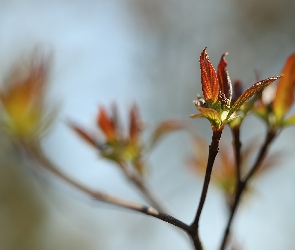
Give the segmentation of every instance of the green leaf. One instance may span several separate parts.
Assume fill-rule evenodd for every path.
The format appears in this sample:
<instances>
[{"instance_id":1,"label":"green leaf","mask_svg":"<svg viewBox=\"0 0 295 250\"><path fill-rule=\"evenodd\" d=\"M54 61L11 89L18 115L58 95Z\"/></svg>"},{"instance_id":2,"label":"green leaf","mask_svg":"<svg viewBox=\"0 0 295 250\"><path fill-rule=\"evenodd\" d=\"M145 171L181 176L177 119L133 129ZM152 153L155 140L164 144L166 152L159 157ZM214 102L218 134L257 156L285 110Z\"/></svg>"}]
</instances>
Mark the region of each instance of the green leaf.
<instances>
[{"instance_id":1,"label":"green leaf","mask_svg":"<svg viewBox=\"0 0 295 250\"><path fill-rule=\"evenodd\" d=\"M220 114L215 110L214 109L198 107L197 109L201 112L201 114L207 118L210 122L212 126L219 129L220 125L221 125L222 121Z\"/></svg>"},{"instance_id":2,"label":"green leaf","mask_svg":"<svg viewBox=\"0 0 295 250\"><path fill-rule=\"evenodd\" d=\"M269 123L268 114L266 108L267 107L262 106L264 107L259 107L260 106L256 107L253 107L252 110L255 115L256 115L261 119L267 124Z\"/></svg>"},{"instance_id":3,"label":"green leaf","mask_svg":"<svg viewBox=\"0 0 295 250\"><path fill-rule=\"evenodd\" d=\"M285 127L286 126L290 126L295 125L295 116L291 116L289 117L284 120L282 125Z\"/></svg>"},{"instance_id":4,"label":"green leaf","mask_svg":"<svg viewBox=\"0 0 295 250\"><path fill-rule=\"evenodd\" d=\"M272 82L276 80L282 76L274 76L257 82L245 91L232 106L228 114L227 118L228 118L235 112L248 100L257 93L261 91Z\"/></svg>"}]
</instances>

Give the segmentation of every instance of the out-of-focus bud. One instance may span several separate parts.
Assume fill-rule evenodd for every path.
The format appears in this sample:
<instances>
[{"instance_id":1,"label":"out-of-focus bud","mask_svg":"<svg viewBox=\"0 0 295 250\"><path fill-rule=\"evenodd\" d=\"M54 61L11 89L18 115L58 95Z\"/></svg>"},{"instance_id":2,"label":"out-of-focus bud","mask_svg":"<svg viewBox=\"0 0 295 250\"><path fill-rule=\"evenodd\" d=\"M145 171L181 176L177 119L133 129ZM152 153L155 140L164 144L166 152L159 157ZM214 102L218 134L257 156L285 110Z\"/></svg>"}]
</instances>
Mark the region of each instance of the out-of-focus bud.
<instances>
[{"instance_id":1,"label":"out-of-focus bud","mask_svg":"<svg viewBox=\"0 0 295 250\"><path fill-rule=\"evenodd\" d=\"M142 157L143 155L143 144L141 140L141 134L143 126L138 111L137 106L135 105L131 107L129 115L129 133L124 132L120 124L116 107L114 104L110 111L100 106L97 117L97 125L104 138L95 136L86 131L73 123L69 123L70 127L82 138L97 149L102 157L115 162L121 167L131 164L139 174L143 175L145 168Z\"/></svg>"},{"instance_id":2,"label":"out-of-focus bud","mask_svg":"<svg viewBox=\"0 0 295 250\"><path fill-rule=\"evenodd\" d=\"M7 132L12 136L19 141L26 142L39 139L47 130L53 119L53 114L49 115L50 111L47 108L45 103L46 93L46 88L48 83L49 63L49 59L42 57L39 55L34 55L30 61L15 66L5 81L0 92L0 99L3 124Z\"/></svg>"},{"instance_id":3,"label":"out-of-focus bud","mask_svg":"<svg viewBox=\"0 0 295 250\"><path fill-rule=\"evenodd\" d=\"M243 83L239 80L235 80L233 84L233 97L232 101L233 103L236 102L238 98L242 95L243 91Z\"/></svg>"},{"instance_id":4,"label":"out-of-focus bud","mask_svg":"<svg viewBox=\"0 0 295 250\"><path fill-rule=\"evenodd\" d=\"M222 191L224 195L225 201L230 209L233 204L237 182L237 170L231 145L229 144L223 143L220 148L219 154L217 155L215 164L211 176L212 182L216 187ZM198 175L202 177L205 175L206 170L208 153L207 152L208 145L202 137L198 136L194 136L193 141L193 145L194 153L193 157L188 160L189 168ZM257 142L257 138L255 138L244 145L241 152L241 174L243 178L249 170L252 162L252 157L258 149L256 142ZM269 155L264 161L255 176L258 177L264 173L268 172L272 168L279 166L282 160L283 152L277 151ZM251 191L251 187L248 187L248 191Z\"/></svg>"},{"instance_id":5,"label":"out-of-focus bud","mask_svg":"<svg viewBox=\"0 0 295 250\"><path fill-rule=\"evenodd\" d=\"M259 117L266 123L268 127L274 130L280 129L286 126L295 125L295 115L286 118L286 114L294 103L295 75L295 53L292 53L287 59L282 71L283 77L280 79L275 87L266 89L263 93L256 105L253 109L254 113Z\"/></svg>"}]
</instances>

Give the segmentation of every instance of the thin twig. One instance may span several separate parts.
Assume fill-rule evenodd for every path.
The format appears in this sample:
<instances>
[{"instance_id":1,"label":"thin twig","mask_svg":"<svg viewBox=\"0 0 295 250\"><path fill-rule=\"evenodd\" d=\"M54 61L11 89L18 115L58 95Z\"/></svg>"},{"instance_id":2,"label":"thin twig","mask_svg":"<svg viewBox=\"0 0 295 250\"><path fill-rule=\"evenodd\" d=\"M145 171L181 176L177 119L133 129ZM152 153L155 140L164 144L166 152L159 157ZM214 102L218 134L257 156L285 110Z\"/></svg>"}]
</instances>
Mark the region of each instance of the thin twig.
<instances>
[{"instance_id":1,"label":"thin twig","mask_svg":"<svg viewBox=\"0 0 295 250\"><path fill-rule=\"evenodd\" d=\"M44 155L40 146L38 145L28 145L25 149L30 157L52 174L66 183L70 185L84 194L95 200L103 202L121 207L141 213L161 220L177 227L190 234L192 230L191 230L190 226L168 214L157 210L155 208L130 201L102 192L93 190L82 184L72 179L66 174L60 170Z\"/></svg>"},{"instance_id":2,"label":"thin twig","mask_svg":"<svg viewBox=\"0 0 295 250\"><path fill-rule=\"evenodd\" d=\"M224 250L226 246L230 233L232 222L237 210L237 208L243 193L246 189L249 181L257 170L258 170L261 165L261 164L267 153L267 151L272 142L275 138L277 134L277 131L271 130L269 130L266 136L264 143L261 148L255 162L247 175L244 180L241 180L238 184L234 202L232 207L231 210L230 216L225 230L222 242L220 248L220 250Z\"/></svg>"},{"instance_id":3,"label":"thin twig","mask_svg":"<svg viewBox=\"0 0 295 250\"><path fill-rule=\"evenodd\" d=\"M212 170L216 156L219 150L219 142L221 137L222 131L223 130L219 131L220 130L216 131L213 131L212 139L211 144L209 147L209 152L207 166L201 195L200 199L199 204L195 218L192 224L191 223L191 227L194 232L194 234L192 238L194 242L195 246L195 249L202 249L202 247L199 238L199 231L198 233L199 222L201 214L205 201L210 181Z\"/></svg>"},{"instance_id":4,"label":"thin twig","mask_svg":"<svg viewBox=\"0 0 295 250\"><path fill-rule=\"evenodd\" d=\"M241 180L241 147L242 145L240 139L240 127L236 127L232 129L231 129L233 137L233 145L235 156L236 166L236 170L237 188Z\"/></svg>"},{"instance_id":5,"label":"thin twig","mask_svg":"<svg viewBox=\"0 0 295 250\"><path fill-rule=\"evenodd\" d=\"M251 178L254 174L258 170L261 165L261 164L265 157L268 149L271 143L275 138L277 134L277 131L275 130L269 130L266 137L265 141L254 164L253 166L246 177L245 178L244 182L247 184L247 183Z\"/></svg>"},{"instance_id":6,"label":"thin twig","mask_svg":"<svg viewBox=\"0 0 295 250\"><path fill-rule=\"evenodd\" d=\"M163 211L161 212L166 212L168 211L154 193L152 193L150 189L142 178L129 170L124 164L120 164L120 166L125 175L131 183L132 183L136 186L151 205L158 210Z\"/></svg>"}]
</instances>

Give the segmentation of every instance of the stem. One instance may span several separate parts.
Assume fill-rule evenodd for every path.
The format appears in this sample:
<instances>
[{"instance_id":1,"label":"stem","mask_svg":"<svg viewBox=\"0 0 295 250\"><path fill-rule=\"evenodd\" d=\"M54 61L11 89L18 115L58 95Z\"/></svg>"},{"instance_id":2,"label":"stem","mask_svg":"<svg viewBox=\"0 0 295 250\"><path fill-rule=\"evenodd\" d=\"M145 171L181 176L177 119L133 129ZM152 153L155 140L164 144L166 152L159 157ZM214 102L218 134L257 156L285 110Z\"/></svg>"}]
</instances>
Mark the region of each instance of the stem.
<instances>
[{"instance_id":1,"label":"stem","mask_svg":"<svg viewBox=\"0 0 295 250\"><path fill-rule=\"evenodd\" d=\"M247 176L246 176L244 181L246 184L249 180L259 168L266 155L267 151L269 147L269 146L276 136L278 131L270 130L268 132L264 143L260 150L259 154L252 168L249 172Z\"/></svg>"},{"instance_id":2,"label":"stem","mask_svg":"<svg viewBox=\"0 0 295 250\"><path fill-rule=\"evenodd\" d=\"M128 179L130 181L139 189L145 198L149 201L152 206L158 210L163 211L163 212L167 211L161 203L154 193L153 194L142 178L134 173L128 170L126 166L125 165L121 163L122 164L119 164L125 175Z\"/></svg>"},{"instance_id":3,"label":"stem","mask_svg":"<svg viewBox=\"0 0 295 250\"><path fill-rule=\"evenodd\" d=\"M225 230L222 242L220 248L220 250L224 250L228 240L230 233L231 226L234 216L235 216L237 207L240 201L241 195L243 192L245 187L245 183L243 182L239 182L237 191L234 202L231 208L231 211L229 219Z\"/></svg>"},{"instance_id":4,"label":"stem","mask_svg":"<svg viewBox=\"0 0 295 250\"><path fill-rule=\"evenodd\" d=\"M130 201L99 191L93 190L74 180L60 170L50 161L47 158L43 153L41 147L38 145L26 145L25 149L29 156L49 172L66 183L70 185L84 194L95 200L103 202L121 207L154 217L177 227L190 234L192 230L191 230L190 226L177 219L170 215L160 211L154 208Z\"/></svg>"},{"instance_id":5,"label":"stem","mask_svg":"<svg viewBox=\"0 0 295 250\"><path fill-rule=\"evenodd\" d=\"M192 224L191 225L192 230L194 231L194 235L192 235L192 239L193 239L195 245L195 249L202 249L198 234L199 234L198 230L200 217L205 201L210 181L212 170L216 156L219 150L219 142L221 137L222 131L223 130L218 130L213 132L211 144L209 147L209 152L207 166L201 195L200 199L199 204L195 218Z\"/></svg>"},{"instance_id":6,"label":"stem","mask_svg":"<svg viewBox=\"0 0 295 250\"><path fill-rule=\"evenodd\" d=\"M191 238L192 239L195 250L203 250L202 244L201 244L198 233L197 233L193 232L195 233L190 234Z\"/></svg>"},{"instance_id":7,"label":"stem","mask_svg":"<svg viewBox=\"0 0 295 250\"><path fill-rule=\"evenodd\" d=\"M267 153L267 151L272 142L276 136L277 132L273 130L269 130L266 136L264 143L261 148L255 162L253 166L247 175L244 180L241 180L238 182L237 189L234 202L232 207L231 210L230 216L225 230L222 242L220 248L220 250L224 250L226 246L230 233L231 226L232 222L237 210L237 208L243 193L246 189L249 181L257 170L258 170L261 165L261 164Z\"/></svg>"},{"instance_id":8,"label":"stem","mask_svg":"<svg viewBox=\"0 0 295 250\"><path fill-rule=\"evenodd\" d=\"M235 155L236 166L236 170L237 188L241 180L241 147L242 145L240 139L240 127L236 127L231 130L232 131L233 139L233 144Z\"/></svg>"}]
</instances>

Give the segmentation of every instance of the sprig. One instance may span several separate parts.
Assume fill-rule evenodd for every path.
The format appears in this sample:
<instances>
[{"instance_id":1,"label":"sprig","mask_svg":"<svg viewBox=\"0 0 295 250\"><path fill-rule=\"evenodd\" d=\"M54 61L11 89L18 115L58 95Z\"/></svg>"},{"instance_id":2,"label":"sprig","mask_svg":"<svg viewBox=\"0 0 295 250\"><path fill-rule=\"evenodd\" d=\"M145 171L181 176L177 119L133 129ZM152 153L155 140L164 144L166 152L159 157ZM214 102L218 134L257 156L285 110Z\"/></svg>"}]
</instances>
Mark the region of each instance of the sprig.
<instances>
[{"instance_id":1,"label":"sprig","mask_svg":"<svg viewBox=\"0 0 295 250\"><path fill-rule=\"evenodd\" d=\"M231 103L232 97L232 89L233 89L227 69L227 63L225 59L227 53L223 54L218 65L218 76L210 61L205 47L200 56L201 81L204 98L198 97L198 100L194 101L195 106L200 112L200 114L194 114L189 117L192 118L204 117L208 119L212 127L213 131L222 130L227 123L238 117L239 116L234 114L253 96L261 91L272 82L281 77L282 76L275 76L259 81L254 84L243 93L239 97L234 103Z\"/></svg>"},{"instance_id":2,"label":"sprig","mask_svg":"<svg viewBox=\"0 0 295 250\"><path fill-rule=\"evenodd\" d=\"M199 236L198 228L201 214L206 198L214 162L219 150L219 142L225 125L239 117L237 113L240 109L251 97L260 92L273 81L277 80L280 76L271 77L257 82L240 95L235 102L232 102L233 89L227 69L227 63L225 59L226 53L222 55L217 68L218 75L210 61L205 47L200 56L200 65L202 89L204 98L198 96L198 100L194 101L195 106L201 112L198 114L194 114L189 117L194 118L204 117L208 119L211 125L213 133L211 143L209 147L209 151L207 164L203 186L199 203L195 218L191 226L194 231L195 232L191 235L196 249L202 249L202 245Z\"/></svg>"}]
</instances>

